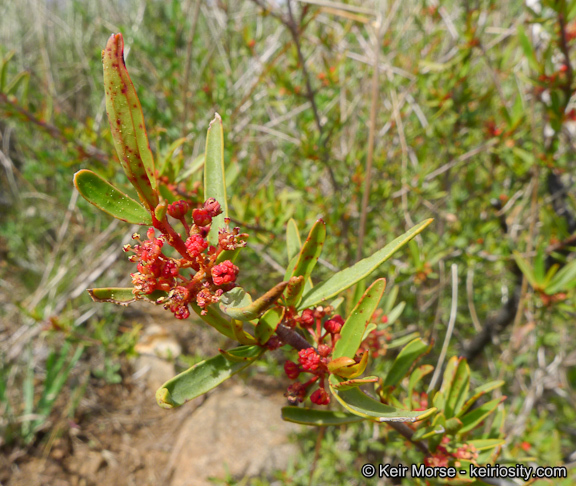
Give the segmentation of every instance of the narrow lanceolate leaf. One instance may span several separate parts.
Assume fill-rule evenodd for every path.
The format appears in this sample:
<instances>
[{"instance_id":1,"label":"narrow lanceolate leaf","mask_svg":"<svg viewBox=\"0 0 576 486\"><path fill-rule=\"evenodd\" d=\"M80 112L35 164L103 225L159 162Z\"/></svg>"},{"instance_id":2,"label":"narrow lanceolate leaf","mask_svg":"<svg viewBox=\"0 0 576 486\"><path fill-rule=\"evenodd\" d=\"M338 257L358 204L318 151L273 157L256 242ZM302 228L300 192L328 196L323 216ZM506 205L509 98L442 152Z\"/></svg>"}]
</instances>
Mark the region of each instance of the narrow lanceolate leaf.
<instances>
[{"instance_id":1,"label":"narrow lanceolate leaf","mask_svg":"<svg viewBox=\"0 0 576 486\"><path fill-rule=\"evenodd\" d=\"M340 391L345 391L354 388L358 387L365 384L378 382L378 377L372 376L367 377L352 379L338 383L334 383L334 388Z\"/></svg>"},{"instance_id":2,"label":"narrow lanceolate leaf","mask_svg":"<svg viewBox=\"0 0 576 486\"><path fill-rule=\"evenodd\" d=\"M329 380L332 393L341 405L353 414L378 422L414 422L427 417L433 413L437 409L433 408L424 411L408 411L395 408L373 399L357 388L339 391L334 386L344 380L331 375Z\"/></svg>"},{"instance_id":3,"label":"narrow lanceolate leaf","mask_svg":"<svg viewBox=\"0 0 576 486\"><path fill-rule=\"evenodd\" d=\"M104 77L106 108L113 138L115 147L124 170L143 202L152 211L158 203L157 186L153 157L149 144L140 103L134 87L125 65L123 54L124 42L121 34L114 34L109 39L105 48L102 52L102 58L104 69Z\"/></svg>"},{"instance_id":4,"label":"narrow lanceolate leaf","mask_svg":"<svg viewBox=\"0 0 576 486\"><path fill-rule=\"evenodd\" d=\"M454 373L450 390L447 394L446 403L444 411L446 417L449 418L457 416L465 403L469 391L470 377L470 369L465 359L453 357L452 359L457 360L458 364Z\"/></svg>"},{"instance_id":5,"label":"narrow lanceolate leaf","mask_svg":"<svg viewBox=\"0 0 576 486\"><path fill-rule=\"evenodd\" d=\"M125 306L137 300L145 300L155 304L160 304L162 299L166 297L167 293L163 291L157 290L149 294L140 293L136 295L133 292L134 288L111 288L103 288L87 289L87 290L94 302L103 302L107 302Z\"/></svg>"},{"instance_id":6,"label":"narrow lanceolate leaf","mask_svg":"<svg viewBox=\"0 0 576 486\"><path fill-rule=\"evenodd\" d=\"M316 305L334 296L350 287L370 274L413 238L427 227L434 219L428 219L411 228L408 232L394 240L383 248L379 250L371 256L364 259L358 262L354 265L337 273L324 282L316 286L305 294L298 306L298 309L305 309Z\"/></svg>"},{"instance_id":7,"label":"narrow lanceolate leaf","mask_svg":"<svg viewBox=\"0 0 576 486\"><path fill-rule=\"evenodd\" d=\"M462 415L467 412L470 408L480 397L493 390L502 386L505 382L501 380L492 381L480 386L473 390L472 395L464 404L458 414L458 416Z\"/></svg>"},{"instance_id":8,"label":"narrow lanceolate leaf","mask_svg":"<svg viewBox=\"0 0 576 486\"><path fill-rule=\"evenodd\" d=\"M324 221L319 219L312 228L300 251L299 256L290 276L303 276L305 281L309 278L315 266L322 251L326 235L326 227ZM287 306L296 305L301 298L304 287L302 286L299 292L287 297Z\"/></svg>"},{"instance_id":9,"label":"narrow lanceolate leaf","mask_svg":"<svg viewBox=\"0 0 576 486\"><path fill-rule=\"evenodd\" d=\"M410 369L418 359L429 351L430 346L421 339L417 338L409 343L400 351L393 364L383 383L383 387L390 386L396 386L406 375Z\"/></svg>"},{"instance_id":10,"label":"narrow lanceolate leaf","mask_svg":"<svg viewBox=\"0 0 576 486\"><path fill-rule=\"evenodd\" d=\"M353 414L338 411L318 410L309 409L297 407L282 407L282 419L290 422L312 426L318 426L341 425L363 421L363 418Z\"/></svg>"},{"instance_id":11,"label":"narrow lanceolate leaf","mask_svg":"<svg viewBox=\"0 0 576 486\"><path fill-rule=\"evenodd\" d=\"M299 253L302 245L298 228L295 221L292 217L287 223L286 236L286 240L288 260L290 261L293 257Z\"/></svg>"},{"instance_id":12,"label":"narrow lanceolate leaf","mask_svg":"<svg viewBox=\"0 0 576 486\"><path fill-rule=\"evenodd\" d=\"M254 362L265 350L259 346L241 346L226 352L226 356L222 354L199 363L168 381L157 390L156 397L158 404L163 408L174 408L207 392ZM234 357L229 360L228 355L232 355Z\"/></svg>"},{"instance_id":13,"label":"narrow lanceolate leaf","mask_svg":"<svg viewBox=\"0 0 576 486\"><path fill-rule=\"evenodd\" d=\"M265 344L275 332L278 326L282 320L284 315L285 309L284 307L274 307L265 312L256 325L254 333L258 343Z\"/></svg>"},{"instance_id":14,"label":"narrow lanceolate leaf","mask_svg":"<svg viewBox=\"0 0 576 486\"><path fill-rule=\"evenodd\" d=\"M249 296L239 287L236 288L222 296L220 302L220 309L227 315L235 319L243 321L249 321L257 318L264 314L269 308L273 306L281 295L289 282L281 282L253 302L245 296Z\"/></svg>"},{"instance_id":15,"label":"narrow lanceolate leaf","mask_svg":"<svg viewBox=\"0 0 576 486\"><path fill-rule=\"evenodd\" d=\"M101 210L120 220L133 224L148 225L152 224L150 212L144 208L141 204L122 192L99 176L95 173L89 170L79 170L74 177L74 184L81 195L89 202Z\"/></svg>"},{"instance_id":16,"label":"narrow lanceolate leaf","mask_svg":"<svg viewBox=\"0 0 576 486\"><path fill-rule=\"evenodd\" d=\"M573 260L561 269L552 279L550 283L546 288L545 291L548 295L552 295L556 293L569 290L576 287L576 260Z\"/></svg>"},{"instance_id":17,"label":"narrow lanceolate leaf","mask_svg":"<svg viewBox=\"0 0 576 486\"><path fill-rule=\"evenodd\" d=\"M214 198L220 203L223 213L213 219L210 232L208 238L211 244L216 245L218 241L218 230L224 226L224 218L228 217L228 211L226 191L224 160L223 131L222 121L220 115L216 113L214 118L208 128L206 144L204 170L204 195L206 199L210 198Z\"/></svg>"},{"instance_id":18,"label":"narrow lanceolate leaf","mask_svg":"<svg viewBox=\"0 0 576 486\"><path fill-rule=\"evenodd\" d=\"M492 400L475 409L460 417L459 417L463 425L464 426L460 429L460 433L464 433L474 429L477 425L490 415L497 408L500 403L507 398L504 396L499 398Z\"/></svg>"},{"instance_id":19,"label":"narrow lanceolate leaf","mask_svg":"<svg viewBox=\"0 0 576 486\"><path fill-rule=\"evenodd\" d=\"M360 346L365 331L373 314L376 309L385 289L386 282L383 278L375 281L366 291L363 296L352 311L341 330L341 337L337 342L334 349L333 358L336 359L342 357L354 358L357 351Z\"/></svg>"}]
</instances>

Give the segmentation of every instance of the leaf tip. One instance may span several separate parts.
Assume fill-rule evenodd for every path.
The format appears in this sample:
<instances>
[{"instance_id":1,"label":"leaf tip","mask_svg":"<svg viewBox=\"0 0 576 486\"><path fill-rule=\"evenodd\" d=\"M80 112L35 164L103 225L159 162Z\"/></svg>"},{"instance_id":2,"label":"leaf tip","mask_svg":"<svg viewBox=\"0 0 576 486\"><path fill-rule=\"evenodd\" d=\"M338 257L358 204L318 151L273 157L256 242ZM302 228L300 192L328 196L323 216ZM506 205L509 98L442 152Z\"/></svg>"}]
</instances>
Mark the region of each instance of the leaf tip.
<instances>
[{"instance_id":1,"label":"leaf tip","mask_svg":"<svg viewBox=\"0 0 576 486\"><path fill-rule=\"evenodd\" d=\"M221 126L222 124L222 119L220 115L216 112L215 111L214 119L210 122L209 127L209 129L213 127L212 126L215 122L219 122Z\"/></svg>"},{"instance_id":2,"label":"leaf tip","mask_svg":"<svg viewBox=\"0 0 576 486\"><path fill-rule=\"evenodd\" d=\"M167 388L161 387L156 392L155 397L156 395L156 400L158 404L161 408L167 409L171 409L177 407L178 405L172 398L171 394Z\"/></svg>"}]
</instances>

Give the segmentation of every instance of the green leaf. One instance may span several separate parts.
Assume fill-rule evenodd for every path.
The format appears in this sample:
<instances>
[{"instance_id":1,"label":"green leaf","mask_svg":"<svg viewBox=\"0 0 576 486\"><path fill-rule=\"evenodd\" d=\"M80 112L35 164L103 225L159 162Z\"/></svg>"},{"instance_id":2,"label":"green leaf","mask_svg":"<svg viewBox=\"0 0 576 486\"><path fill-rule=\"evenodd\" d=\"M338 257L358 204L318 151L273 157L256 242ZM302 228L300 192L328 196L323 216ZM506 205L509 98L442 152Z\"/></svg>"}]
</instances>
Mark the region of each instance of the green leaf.
<instances>
[{"instance_id":1,"label":"green leaf","mask_svg":"<svg viewBox=\"0 0 576 486\"><path fill-rule=\"evenodd\" d=\"M118 219L132 224L147 225L152 225L151 213L141 205L141 204L119 190L92 171L83 169L77 172L74 177L74 184L81 195L89 202L101 210Z\"/></svg>"},{"instance_id":2,"label":"green leaf","mask_svg":"<svg viewBox=\"0 0 576 486\"><path fill-rule=\"evenodd\" d=\"M362 338L371 318L381 299L385 288L386 282L383 278L375 281L366 291L363 296L352 311L341 330L341 337L337 342L334 348L333 357L335 359L342 357L354 358L355 355L362 341Z\"/></svg>"},{"instance_id":3,"label":"green leaf","mask_svg":"<svg viewBox=\"0 0 576 486\"><path fill-rule=\"evenodd\" d=\"M354 265L339 272L334 275L326 281L316 286L305 294L298 306L299 311L300 310L312 307L334 296L350 287L370 274L413 238L427 227L434 219L428 219L410 229L407 233L397 238L383 248L379 250L371 256L360 261Z\"/></svg>"},{"instance_id":4,"label":"green leaf","mask_svg":"<svg viewBox=\"0 0 576 486\"><path fill-rule=\"evenodd\" d=\"M412 401L413 393L417 384L423 379L423 377L430 373L434 370L434 366L427 364L420 366L414 370L411 374L409 381L408 390L408 396L411 402L413 409L414 405Z\"/></svg>"},{"instance_id":5,"label":"green leaf","mask_svg":"<svg viewBox=\"0 0 576 486\"><path fill-rule=\"evenodd\" d=\"M540 66L537 60L535 52L533 48L532 44L526 34L523 26L519 24L517 27L517 31L520 44L522 48L530 66L535 72L539 73L541 70Z\"/></svg>"},{"instance_id":6,"label":"green leaf","mask_svg":"<svg viewBox=\"0 0 576 486\"><path fill-rule=\"evenodd\" d=\"M184 181L193 174L199 170L204 166L205 160L205 154L203 153L198 156L190 163L189 167L180 172L176 178L175 182L178 183Z\"/></svg>"},{"instance_id":7,"label":"green leaf","mask_svg":"<svg viewBox=\"0 0 576 486\"><path fill-rule=\"evenodd\" d=\"M157 390L156 399L159 406L166 409L177 407L213 389L224 381L253 363L265 350L261 346L241 346L228 351L226 355L233 355L238 361L228 358L222 354L199 363L168 381Z\"/></svg>"},{"instance_id":8,"label":"green leaf","mask_svg":"<svg viewBox=\"0 0 576 486\"><path fill-rule=\"evenodd\" d=\"M479 451L491 449L502 445L505 443L505 439L478 439L476 440L471 440L467 441L468 444L474 446L475 449Z\"/></svg>"},{"instance_id":9,"label":"green leaf","mask_svg":"<svg viewBox=\"0 0 576 486\"><path fill-rule=\"evenodd\" d=\"M486 383L476 388L473 392L472 396L467 400L458 413L458 415L463 415L480 397L493 390L502 386L505 382L501 380L497 380Z\"/></svg>"},{"instance_id":10,"label":"green leaf","mask_svg":"<svg viewBox=\"0 0 576 486\"><path fill-rule=\"evenodd\" d=\"M402 313L405 307L406 303L406 302L403 301L393 308L387 316L388 319L386 323L388 327L389 326L395 323Z\"/></svg>"},{"instance_id":11,"label":"green leaf","mask_svg":"<svg viewBox=\"0 0 576 486\"><path fill-rule=\"evenodd\" d=\"M272 307L259 319L254 331L258 343L265 344L275 332L278 326L282 320L284 315L285 309L284 307Z\"/></svg>"},{"instance_id":12,"label":"green leaf","mask_svg":"<svg viewBox=\"0 0 576 486\"><path fill-rule=\"evenodd\" d=\"M163 291L157 290L149 294L140 293L136 295L133 292L134 288L119 288L110 287L106 288L102 288L86 289L94 302L108 302L125 306L138 300L145 300L155 304L160 304L159 299L163 299L167 297L167 293Z\"/></svg>"},{"instance_id":13,"label":"green leaf","mask_svg":"<svg viewBox=\"0 0 576 486\"><path fill-rule=\"evenodd\" d=\"M137 191L144 204L152 211L158 203L157 186L153 156L149 144L140 102L125 65L123 54L124 43L122 34L113 34L109 39L105 48L102 52L102 58L104 69L104 77L106 108L115 147L122 166L129 180Z\"/></svg>"},{"instance_id":14,"label":"green leaf","mask_svg":"<svg viewBox=\"0 0 576 486\"><path fill-rule=\"evenodd\" d=\"M232 319L231 324L232 324L232 328L234 335L234 339L241 344L248 345L253 345L257 343L256 339L251 335L244 331L243 326L243 321L234 319Z\"/></svg>"},{"instance_id":15,"label":"green leaf","mask_svg":"<svg viewBox=\"0 0 576 486\"><path fill-rule=\"evenodd\" d=\"M394 362L383 383L383 387L398 385L413 365L420 357L428 352L431 347L420 338L417 338L406 345L400 352L394 361Z\"/></svg>"},{"instance_id":16,"label":"green leaf","mask_svg":"<svg viewBox=\"0 0 576 486\"><path fill-rule=\"evenodd\" d=\"M192 302L189 305L196 314L205 322L227 337L234 340L235 336L233 331L231 322L222 317L216 308L212 305L207 307L205 316L202 314L202 310L196 303Z\"/></svg>"},{"instance_id":17,"label":"green leaf","mask_svg":"<svg viewBox=\"0 0 576 486\"><path fill-rule=\"evenodd\" d=\"M208 239L212 245L216 246L218 242L218 230L224 226L224 219L228 217L228 211L225 176L224 159L223 130L222 121L220 115L216 113L214 118L210 123L207 134L205 155L204 180L204 198L213 198L220 203L223 213L213 219Z\"/></svg>"},{"instance_id":18,"label":"green leaf","mask_svg":"<svg viewBox=\"0 0 576 486\"><path fill-rule=\"evenodd\" d=\"M346 380L342 380L331 374L329 380L332 393L341 405L352 413L359 416L378 422L414 422L425 418L435 412L434 408L419 412L402 410L384 404L370 397L356 387L348 390L338 391L334 385Z\"/></svg>"},{"instance_id":19,"label":"green leaf","mask_svg":"<svg viewBox=\"0 0 576 486\"><path fill-rule=\"evenodd\" d=\"M287 223L286 234L286 240L288 260L292 260L293 257L299 253L302 245L298 228L295 221L292 217Z\"/></svg>"},{"instance_id":20,"label":"green leaf","mask_svg":"<svg viewBox=\"0 0 576 486\"><path fill-rule=\"evenodd\" d=\"M552 295L560 292L569 290L576 287L576 260L573 260L557 272L545 290L548 295Z\"/></svg>"},{"instance_id":21,"label":"green leaf","mask_svg":"<svg viewBox=\"0 0 576 486\"><path fill-rule=\"evenodd\" d=\"M458 415L468 395L470 380L470 369L465 359L453 357L451 360L456 360L458 363L451 381L450 389L447 393L446 403L444 411L445 416L449 419Z\"/></svg>"},{"instance_id":22,"label":"green leaf","mask_svg":"<svg viewBox=\"0 0 576 486\"><path fill-rule=\"evenodd\" d=\"M330 372L344 378L351 379L355 378L361 375L365 370L368 362L369 352L365 351L362 355L361 359L357 364L354 359L344 356L333 360L328 363L328 368Z\"/></svg>"},{"instance_id":23,"label":"green leaf","mask_svg":"<svg viewBox=\"0 0 576 486\"><path fill-rule=\"evenodd\" d=\"M337 384L334 384L334 388L339 391L343 391L354 388L358 387L365 384L378 382L378 377L374 376L370 376L368 377L351 379L341 382Z\"/></svg>"},{"instance_id":24,"label":"green leaf","mask_svg":"<svg viewBox=\"0 0 576 486\"><path fill-rule=\"evenodd\" d=\"M500 403L506 399L505 396L490 401L464 415L460 419L463 425L459 432L464 433L468 432L472 430L481 422L493 412L497 408Z\"/></svg>"},{"instance_id":25,"label":"green leaf","mask_svg":"<svg viewBox=\"0 0 576 486\"><path fill-rule=\"evenodd\" d=\"M529 263L517 252L513 252L513 256L518 266L530 284L534 289L539 289L539 282L537 281L533 271Z\"/></svg>"},{"instance_id":26,"label":"green leaf","mask_svg":"<svg viewBox=\"0 0 576 486\"><path fill-rule=\"evenodd\" d=\"M312 426L318 426L341 425L363 421L363 418L353 414L339 411L318 410L296 407L282 407L282 416L283 420L295 423Z\"/></svg>"},{"instance_id":27,"label":"green leaf","mask_svg":"<svg viewBox=\"0 0 576 486\"><path fill-rule=\"evenodd\" d=\"M187 137L183 137L176 140L170 145L165 153L161 157L159 161L159 174L164 175L168 167L168 163L172 158L176 150L187 141Z\"/></svg>"},{"instance_id":28,"label":"green leaf","mask_svg":"<svg viewBox=\"0 0 576 486\"><path fill-rule=\"evenodd\" d=\"M241 287L237 287L221 296L220 303L220 308L222 312L231 317L243 321L249 321L257 318L264 314L269 308L275 304L284 291L289 282L281 282L253 302L251 298Z\"/></svg>"},{"instance_id":29,"label":"green leaf","mask_svg":"<svg viewBox=\"0 0 576 486\"><path fill-rule=\"evenodd\" d=\"M312 228L300 251L297 262L292 271L290 277L294 277L303 276L305 281L309 278L315 266L322 251L326 235L326 227L324 221L319 219ZM286 301L288 306L296 305L301 298L304 287L303 284L297 293L294 293L288 296Z\"/></svg>"}]
</instances>

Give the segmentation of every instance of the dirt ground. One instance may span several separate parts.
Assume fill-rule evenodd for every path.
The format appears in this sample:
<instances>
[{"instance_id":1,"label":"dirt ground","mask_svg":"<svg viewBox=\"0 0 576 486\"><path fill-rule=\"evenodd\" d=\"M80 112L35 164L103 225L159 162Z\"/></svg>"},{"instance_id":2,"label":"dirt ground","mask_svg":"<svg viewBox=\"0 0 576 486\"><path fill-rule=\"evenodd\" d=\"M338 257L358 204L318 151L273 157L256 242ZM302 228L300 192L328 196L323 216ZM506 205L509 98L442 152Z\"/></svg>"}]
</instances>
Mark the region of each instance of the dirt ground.
<instances>
[{"instance_id":1,"label":"dirt ground","mask_svg":"<svg viewBox=\"0 0 576 486\"><path fill-rule=\"evenodd\" d=\"M237 478L252 477L284 469L298 452L296 444L290 438L300 427L281 421L280 408L286 404L283 394L284 385L258 376L248 384L234 377L210 393L174 410L163 410L156 405L154 394L157 387L174 374L173 364L154 355L154 351L145 347L155 340L166 346L184 344L185 351L198 337L180 336L181 322L162 321L162 326L153 324L149 315L142 341L143 350L150 351L137 360L123 363L123 383L88 389L79 408L80 416L61 425L59 437L45 437L40 446L27 451L15 450L0 457L0 486L54 486L139 485L200 486L226 483L209 478L224 478L228 475ZM153 336L146 335L146 327L153 329Z\"/></svg>"}]
</instances>

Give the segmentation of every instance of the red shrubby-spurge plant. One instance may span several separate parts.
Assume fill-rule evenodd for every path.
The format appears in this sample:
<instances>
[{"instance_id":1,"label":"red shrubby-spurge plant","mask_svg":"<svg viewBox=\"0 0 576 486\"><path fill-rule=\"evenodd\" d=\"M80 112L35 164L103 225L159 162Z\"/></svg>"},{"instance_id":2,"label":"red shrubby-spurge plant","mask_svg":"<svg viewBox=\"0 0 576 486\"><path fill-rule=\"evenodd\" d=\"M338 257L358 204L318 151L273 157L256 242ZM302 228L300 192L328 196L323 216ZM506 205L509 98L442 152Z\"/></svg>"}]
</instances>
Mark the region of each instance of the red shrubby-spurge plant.
<instances>
[{"instance_id":1,"label":"red shrubby-spurge plant","mask_svg":"<svg viewBox=\"0 0 576 486\"><path fill-rule=\"evenodd\" d=\"M271 286L270 290L255 300L237 284L242 268L234 262L250 236L229 224L225 179L222 119L217 115L209 125L204 156L204 187L202 199L195 193L178 190L174 180L166 175L166 160L158 170L148 142L140 103L124 63L122 35L112 35L103 51L104 79L108 117L120 163L141 200L137 202L92 171L82 170L75 175L74 183L84 199L119 220L148 227L145 239L134 233L135 244L123 247L138 270L131 274L133 288L104 288L88 290L95 301L125 305L140 299L169 309L178 319L187 319L192 312L217 331L240 344L196 365L165 383L156 393L158 404L165 408L177 407L213 388L256 361L264 352L284 346L294 356L283 365L286 374L293 382L285 393L292 406L282 408L283 419L314 426L343 424L365 420L389 424L415 444L426 456L427 466L493 462L502 441L498 423L479 437L471 437L481 423L498 408L501 398L473 407L479 398L503 383L487 383L469 394L470 371L465 360L452 358L446 368L441 389L424 393L422 379L434 369L431 365L416 366L416 362L431 349L421 338L411 339L391 362L386 377L364 376L371 356L377 356L387 324L378 307L387 285L383 277L373 282L346 317L338 312L343 299L337 295L363 280L433 221L425 220L377 252L316 285L310 278L324 245L326 230L323 220L316 221L302 245L296 221L289 220L286 236L289 262L283 281ZM323 407L337 401L346 411L297 407L308 397L312 403ZM367 395L360 386L370 386L372 393Z\"/></svg>"}]
</instances>

